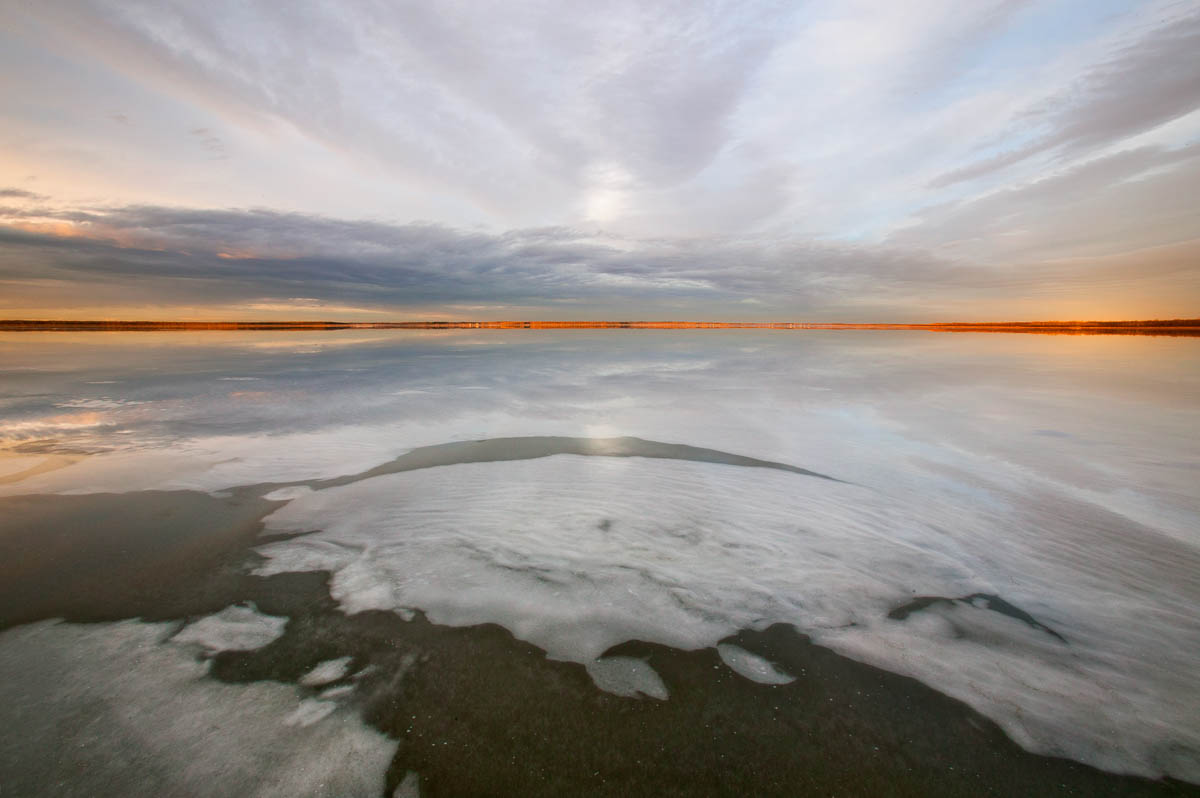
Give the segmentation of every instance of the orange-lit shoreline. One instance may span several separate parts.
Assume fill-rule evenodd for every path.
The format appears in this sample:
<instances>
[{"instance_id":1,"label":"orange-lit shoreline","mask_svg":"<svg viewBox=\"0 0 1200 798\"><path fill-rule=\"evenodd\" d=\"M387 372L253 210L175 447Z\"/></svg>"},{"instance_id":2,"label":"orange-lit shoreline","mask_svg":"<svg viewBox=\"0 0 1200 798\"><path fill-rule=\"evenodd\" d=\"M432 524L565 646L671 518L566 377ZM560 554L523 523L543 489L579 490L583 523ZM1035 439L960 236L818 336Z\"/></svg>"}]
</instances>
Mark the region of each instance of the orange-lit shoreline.
<instances>
[{"instance_id":1,"label":"orange-lit shoreline","mask_svg":"<svg viewBox=\"0 0 1200 798\"><path fill-rule=\"evenodd\" d=\"M994 323L971 322L905 324L863 323L783 322L626 321L416 321L394 322L284 321L216 321L82 320L0 320L0 331L128 331L273 330L282 331L368 329L433 330L462 329L727 329L813 330L916 330L942 332L1015 332L1049 334L1115 334L1200 336L1200 319L1172 319L1168 320L1107 321L1042 321Z\"/></svg>"}]
</instances>

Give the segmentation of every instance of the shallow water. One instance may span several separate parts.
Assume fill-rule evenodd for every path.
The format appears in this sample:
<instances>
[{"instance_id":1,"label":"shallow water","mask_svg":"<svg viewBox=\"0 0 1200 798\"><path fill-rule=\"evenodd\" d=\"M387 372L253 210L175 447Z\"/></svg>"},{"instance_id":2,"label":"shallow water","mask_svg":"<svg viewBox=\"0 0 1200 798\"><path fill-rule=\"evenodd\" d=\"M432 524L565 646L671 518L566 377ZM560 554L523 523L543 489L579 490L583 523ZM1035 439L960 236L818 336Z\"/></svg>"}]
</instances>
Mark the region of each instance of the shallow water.
<instances>
[{"instance_id":1,"label":"shallow water","mask_svg":"<svg viewBox=\"0 0 1200 798\"><path fill-rule=\"evenodd\" d=\"M284 623L258 607L236 606L215 586L203 613L160 585L161 615L103 577L154 548L154 568L211 585L217 572L267 578L320 572L341 616L381 611L450 628L494 623L556 660L584 666L594 689L645 702L680 700L643 658L604 655L635 639L681 651L712 651L736 677L790 691L804 678L727 641L739 632L786 624L840 655L921 681L995 721L1022 748L1119 772L1200 782L1200 345L1193 339L940 334L923 332L583 331L26 334L0 334L0 491L22 554L5 565L5 625L52 617L117 622L111 634L165 648L146 659L202 658L278 645ZM357 660L333 681L352 688L323 698L310 684L251 722L286 730L337 723L350 744L378 759L394 744L351 711ZM30 646L97 647L101 628L21 626L0 635L0 666L27 668ZM116 524L121 506L19 496L122 493L124 507L154 507ZM44 587L55 573L90 597L86 606ZM144 633L132 616L191 625ZM127 552L111 562L92 553L123 537ZM235 700L232 685L214 684L213 707ZM95 517L96 539L74 531L81 513ZM34 528L57 514L54 541ZM195 566L216 549L243 554ZM224 535L203 531L204 519L220 517ZM95 683L114 678L111 665L96 666ZM333 650L311 668L351 654ZM29 691L40 702L72 700Z\"/></svg>"}]
</instances>

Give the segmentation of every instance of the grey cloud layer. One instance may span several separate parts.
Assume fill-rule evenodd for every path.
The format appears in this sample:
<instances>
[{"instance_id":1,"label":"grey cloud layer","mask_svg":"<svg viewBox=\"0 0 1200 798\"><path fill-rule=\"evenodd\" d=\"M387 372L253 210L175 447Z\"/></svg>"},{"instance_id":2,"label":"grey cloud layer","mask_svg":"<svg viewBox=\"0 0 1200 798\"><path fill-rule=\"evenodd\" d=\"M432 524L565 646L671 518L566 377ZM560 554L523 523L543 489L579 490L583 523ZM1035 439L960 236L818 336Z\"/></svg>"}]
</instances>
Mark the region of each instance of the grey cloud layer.
<instances>
[{"instance_id":1,"label":"grey cloud layer","mask_svg":"<svg viewBox=\"0 0 1200 798\"><path fill-rule=\"evenodd\" d=\"M393 225L262 211L210 211L140 206L98 211L28 211L38 218L72 222L89 237L62 238L0 227L0 280L46 303L37 286L66 306L131 300L162 305L200 305L320 309L321 304L418 312L459 306L463 317L493 316L515 307L536 318L627 317L632 313L653 317L733 319L854 317L869 320L919 320L972 301L1020 298L1067 287L1078 290L1145 275L1150 267L1167 276L1187 275L1195 297L1197 269L1186 253L1159 263L1115 263L1103 269L1077 264L1044 266L1031 270L988 268L938 258L915 246L868 246L726 237L634 239L590 235L567 228L526 229L495 235L428 225Z\"/></svg>"},{"instance_id":2,"label":"grey cloud layer","mask_svg":"<svg viewBox=\"0 0 1200 798\"><path fill-rule=\"evenodd\" d=\"M639 240L599 238L565 228L519 230L500 235L464 232L431 225L396 226L370 222L352 222L265 211L204 211L132 206L107 212L38 210L39 217L70 221L89 231L89 238L62 238L0 228L0 279L11 281L59 280L80 285L127 283L166 301L248 301L261 297L300 297L392 307L484 301L524 305L568 301L607 305L616 312L618 302L683 302L712 309L748 300L810 312L832 302L851 303L868 289L874 297L915 286L928 290L966 283L981 284L982 275L955 268L920 253L886 249L724 238ZM735 315L748 315L744 304Z\"/></svg>"},{"instance_id":3,"label":"grey cloud layer","mask_svg":"<svg viewBox=\"0 0 1200 798\"><path fill-rule=\"evenodd\" d=\"M31 200L39 200L46 199L45 196L34 192L17 188L0 188L0 199Z\"/></svg>"}]
</instances>

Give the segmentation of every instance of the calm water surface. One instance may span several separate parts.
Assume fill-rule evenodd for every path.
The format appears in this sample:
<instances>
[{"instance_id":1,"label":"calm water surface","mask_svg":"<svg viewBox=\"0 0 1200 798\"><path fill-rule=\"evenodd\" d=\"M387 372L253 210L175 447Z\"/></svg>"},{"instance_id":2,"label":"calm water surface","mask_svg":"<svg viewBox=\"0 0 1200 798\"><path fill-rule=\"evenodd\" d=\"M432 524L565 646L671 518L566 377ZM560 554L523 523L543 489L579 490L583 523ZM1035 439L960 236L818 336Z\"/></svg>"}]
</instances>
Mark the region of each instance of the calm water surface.
<instances>
[{"instance_id":1,"label":"calm water surface","mask_svg":"<svg viewBox=\"0 0 1200 798\"><path fill-rule=\"evenodd\" d=\"M491 747L509 723L467 688L539 702L593 702L598 714L668 713L705 693L768 703L821 686L754 635L779 623L848 660L914 679L978 712L1024 750L1141 777L1200 781L1200 341L1193 339L904 332L610 331L371 332L29 333L0 335L0 496L4 506L0 600L1 788L77 794L464 794L464 773L489 773L495 790L579 790L565 752L519 778ZM596 764L594 791L653 782L656 767L637 760ZM486 624L501 626L503 657L527 657L532 687L501 673ZM683 675L688 656L711 659L712 685ZM692 772L717 767L717 749L688 748ZM479 741L480 750L439 753L434 736ZM456 685L427 713L420 685ZM394 641L413 632L436 636L419 645ZM858 719L867 734L892 721ZM1145 783L1113 782L1116 795Z\"/></svg>"}]
</instances>

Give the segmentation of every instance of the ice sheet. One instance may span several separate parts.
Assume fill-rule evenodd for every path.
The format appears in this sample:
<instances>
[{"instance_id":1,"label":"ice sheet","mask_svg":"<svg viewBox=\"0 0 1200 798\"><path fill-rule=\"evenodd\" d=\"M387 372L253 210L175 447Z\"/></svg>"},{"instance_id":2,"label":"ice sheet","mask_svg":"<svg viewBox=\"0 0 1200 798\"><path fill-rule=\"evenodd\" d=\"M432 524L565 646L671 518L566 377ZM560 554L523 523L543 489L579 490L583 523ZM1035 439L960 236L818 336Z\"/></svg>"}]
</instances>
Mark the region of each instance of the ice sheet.
<instances>
[{"instance_id":1,"label":"ice sheet","mask_svg":"<svg viewBox=\"0 0 1200 798\"><path fill-rule=\"evenodd\" d=\"M764 684L789 684L796 678L780 670L767 660L737 646L729 644L718 644L717 649L718 653L723 662L733 670L744 677L753 681Z\"/></svg>"},{"instance_id":2,"label":"ice sheet","mask_svg":"<svg viewBox=\"0 0 1200 798\"><path fill-rule=\"evenodd\" d=\"M312 490L309 487L301 485L281 488L269 492L263 495L263 498L272 501L287 501L306 494Z\"/></svg>"},{"instance_id":3,"label":"ice sheet","mask_svg":"<svg viewBox=\"0 0 1200 798\"><path fill-rule=\"evenodd\" d=\"M252 606L235 605L226 608L218 613L199 619L187 625L173 637L174 642L182 644L198 644L210 651L241 650L255 650L269 644L282 635L288 618L267 615L259 612Z\"/></svg>"},{"instance_id":4,"label":"ice sheet","mask_svg":"<svg viewBox=\"0 0 1200 798\"><path fill-rule=\"evenodd\" d=\"M321 662L300 678L299 683L306 686L321 686L344 678L348 671L352 658L347 656Z\"/></svg>"},{"instance_id":5,"label":"ice sheet","mask_svg":"<svg viewBox=\"0 0 1200 798\"><path fill-rule=\"evenodd\" d=\"M362 724L350 710L322 722L287 725L303 705L295 688L271 682L229 686L203 677L205 667L183 646L160 643L169 627L130 621L112 624L78 625L44 622L0 633L0 704L6 708L6 721L0 729L0 765L6 795L182 795L217 798L236 795L263 798L313 796L373 798L383 793L385 774L397 744Z\"/></svg>"},{"instance_id":6,"label":"ice sheet","mask_svg":"<svg viewBox=\"0 0 1200 798\"><path fill-rule=\"evenodd\" d=\"M668 460L560 455L537 460L465 464L377 477L300 496L266 518L268 531L323 530L261 547L263 574L302 570L330 570L333 594L347 612L420 607L436 622L457 625L497 622L558 658L589 664L616 643L636 638L691 649L709 646L739 629L787 621L841 652L918 678L977 707L1028 747L1126 771L1199 776L1200 725L1190 711L1200 693L1186 676L1192 652L1200 646L1200 621L1187 611L1197 597L1194 567L1200 560L1169 538L1088 505L997 492L982 512L899 499L882 491L768 469ZM887 614L916 596L967 596L1000 595L1037 624L981 606L948 602L898 620ZM734 657L749 672L755 663Z\"/></svg>"},{"instance_id":7,"label":"ice sheet","mask_svg":"<svg viewBox=\"0 0 1200 798\"><path fill-rule=\"evenodd\" d=\"M668 700L669 692L661 678L647 662L633 657L612 656L594 660L586 664L587 670L598 688L618 696L634 698L642 695L661 700Z\"/></svg>"}]
</instances>

